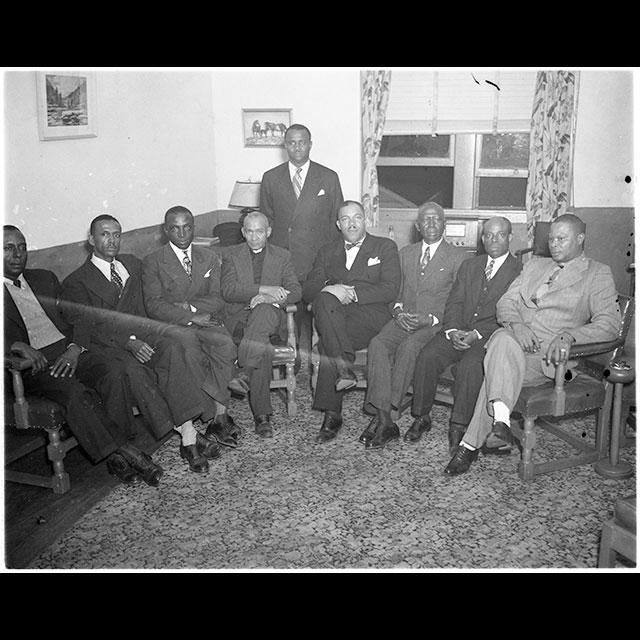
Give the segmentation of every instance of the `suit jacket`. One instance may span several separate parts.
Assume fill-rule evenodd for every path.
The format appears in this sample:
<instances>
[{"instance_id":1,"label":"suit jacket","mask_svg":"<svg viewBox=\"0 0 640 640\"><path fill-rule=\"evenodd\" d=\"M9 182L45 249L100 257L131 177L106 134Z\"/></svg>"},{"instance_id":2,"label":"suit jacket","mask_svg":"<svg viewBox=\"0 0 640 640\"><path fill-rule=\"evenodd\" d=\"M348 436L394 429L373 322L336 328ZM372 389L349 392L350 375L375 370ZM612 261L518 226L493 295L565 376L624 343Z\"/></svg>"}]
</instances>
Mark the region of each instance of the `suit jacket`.
<instances>
[{"instance_id":1,"label":"suit jacket","mask_svg":"<svg viewBox=\"0 0 640 640\"><path fill-rule=\"evenodd\" d=\"M336 226L337 212L343 200L343 196L339 178L336 172L320 164L311 161L299 199L296 199L287 162L280 165L264 173L260 191L260 209L270 220L272 228L270 243L290 250L295 270L299 280L303 281L310 270L319 248L330 241L339 241L341 236Z\"/></svg>"},{"instance_id":2,"label":"suit jacket","mask_svg":"<svg viewBox=\"0 0 640 640\"><path fill-rule=\"evenodd\" d=\"M485 341L499 327L496 317L496 305L498 301L521 270L521 263L510 253L488 283L484 275L487 259L486 255L476 256L463 262L459 269L457 277L446 304L444 313L443 332L449 329L472 330L477 330Z\"/></svg>"},{"instance_id":3,"label":"suit jacket","mask_svg":"<svg viewBox=\"0 0 640 640\"><path fill-rule=\"evenodd\" d=\"M396 298L401 282L400 262L397 247L394 241L384 237L374 236L367 233L350 270L345 268L346 256L343 240L325 245L320 249L313 268L303 286L303 299L311 303L326 284L343 284L354 286L359 306L366 305L371 313L389 316L389 306Z\"/></svg>"},{"instance_id":4,"label":"suit jacket","mask_svg":"<svg viewBox=\"0 0 640 640\"><path fill-rule=\"evenodd\" d=\"M203 247L192 245L192 279L188 277L184 268L169 244L144 258L142 276L144 301L147 313L151 318L180 325L187 325L196 313L178 307L174 303L188 303L197 309L197 313L209 313L219 318L224 314L224 303L220 291L220 259L214 252Z\"/></svg>"},{"instance_id":5,"label":"suit jacket","mask_svg":"<svg viewBox=\"0 0 640 640\"><path fill-rule=\"evenodd\" d=\"M73 327L73 341L86 348L95 350L96 347L109 347L124 348L132 334L145 341L153 332L154 322L147 317L143 301L141 280L142 262L134 255L122 254L117 258L125 267L130 275L126 282L122 295L119 298L117 289L91 261L91 257L81 266L64 279L62 286L61 304L64 317Z\"/></svg>"},{"instance_id":6,"label":"suit jacket","mask_svg":"<svg viewBox=\"0 0 640 640\"><path fill-rule=\"evenodd\" d=\"M221 289L222 295L226 302L226 325L230 332L252 298L257 295L260 285L282 286L290 292L284 305L298 302L301 298L301 288L292 265L290 254L287 250L267 243L261 277L260 284L255 284L254 279L252 261L249 246L245 243L228 247L223 256L221 268Z\"/></svg>"},{"instance_id":7,"label":"suit jacket","mask_svg":"<svg viewBox=\"0 0 640 640\"><path fill-rule=\"evenodd\" d=\"M40 269L26 269L24 273L24 277L42 306L46 314L62 334L69 339L71 328L64 319L57 304L60 293L60 284L55 274L51 271ZM4 345L5 353L9 353L14 342L23 342L30 345L27 329L20 313L5 285L4 290Z\"/></svg>"},{"instance_id":8,"label":"suit jacket","mask_svg":"<svg viewBox=\"0 0 640 640\"><path fill-rule=\"evenodd\" d=\"M547 343L560 332L567 331L574 337L577 343L588 343L613 340L617 335L621 320L614 280L609 267L586 257L582 254L565 265L551 285L547 293L536 302L532 300L541 284L547 281L556 264L551 258L537 258L529 260L497 304L497 318L499 323L512 322L522 322L528 325L540 340Z\"/></svg>"},{"instance_id":9,"label":"suit jacket","mask_svg":"<svg viewBox=\"0 0 640 640\"><path fill-rule=\"evenodd\" d=\"M438 318L442 322L445 305L461 264L465 260L470 257L469 253L458 247L452 245L443 240L427 265L424 277L420 276L420 263L422 248L422 241L403 247L400 251L400 259L402 271L402 285L396 301L402 303L404 311L412 313L430 313Z\"/></svg>"}]
</instances>

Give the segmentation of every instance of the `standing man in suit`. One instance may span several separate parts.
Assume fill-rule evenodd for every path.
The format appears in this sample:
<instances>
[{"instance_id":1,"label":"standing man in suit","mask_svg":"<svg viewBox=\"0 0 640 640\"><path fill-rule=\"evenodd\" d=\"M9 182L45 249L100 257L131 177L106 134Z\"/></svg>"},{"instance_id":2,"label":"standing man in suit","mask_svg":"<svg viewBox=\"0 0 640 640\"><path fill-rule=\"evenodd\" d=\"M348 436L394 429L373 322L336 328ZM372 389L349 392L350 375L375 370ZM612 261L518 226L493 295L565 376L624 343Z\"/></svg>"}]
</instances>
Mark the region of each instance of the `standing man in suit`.
<instances>
[{"instance_id":1,"label":"standing man in suit","mask_svg":"<svg viewBox=\"0 0 640 640\"><path fill-rule=\"evenodd\" d=\"M427 202L418 209L418 217L415 225L423 239L419 242L403 247L400 253L402 273L402 286L393 309L393 317L370 342L367 357L367 391L365 399L365 411L377 413L360 437L367 448L381 448L389 441L399 437L399 430L393 419L397 417L397 411L412 381L416 359L420 350L435 334L441 326L445 304L461 264L469 256L467 252L446 242L443 238L445 226L444 211L440 205L434 202Z\"/></svg>"},{"instance_id":2,"label":"standing man in suit","mask_svg":"<svg viewBox=\"0 0 640 640\"><path fill-rule=\"evenodd\" d=\"M257 211L248 214L243 220L242 233L246 243L230 247L223 257L221 269L221 293L227 303L225 324L238 344L238 364L241 372L235 377L243 384L240 393L248 393L257 435L270 438L273 434L271 419L273 411L270 401L270 386L273 350L270 340L273 335L281 339L287 336L285 305L298 302L301 297L301 288L295 273L288 250L267 243L272 231L267 216Z\"/></svg>"},{"instance_id":3,"label":"standing man in suit","mask_svg":"<svg viewBox=\"0 0 640 640\"><path fill-rule=\"evenodd\" d=\"M343 392L356 385L356 377L352 369L356 350L367 347L370 341L391 318L390 305L396 299L401 281L400 261L396 244L390 239L371 235L366 232L365 213L361 203L347 200L339 209L337 225L342 234L343 242L324 245L320 250L303 288L303 299L312 304L319 340L320 364L314 398L313 408L324 412L324 420L315 442L323 443L335 438L342 424L342 408Z\"/></svg>"},{"instance_id":4,"label":"standing man in suit","mask_svg":"<svg viewBox=\"0 0 640 640\"><path fill-rule=\"evenodd\" d=\"M183 350L179 344L161 336L161 324L149 319L144 308L141 277L142 263L137 257L127 254L120 255L121 225L113 216L105 214L95 218L90 224L89 243L94 250L88 260L64 280L62 288L63 313L74 329L74 340L87 349L97 390L102 395L110 415L118 422L132 421L132 406L136 405L158 439L175 429L182 434L181 456L188 460L191 471L202 472L208 470L208 459L220 455L219 447L197 434L192 421L197 418L207 421L214 417L213 402L200 391L187 365Z\"/></svg>"},{"instance_id":5,"label":"standing man in suit","mask_svg":"<svg viewBox=\"0 0 640 640\"><path fill-rule=\"evenodd\" d=\"M205 432L206 438L232 448L236 447L239 430L227 410L230 399L229 384L232 384L232 373L237 351L230 334L224 326L224 301L220 294L220 260L212 251L192 244L194 233L194 221L192 213L184 206L174 206L165 213L164 230L169 240L167 244L144 258L142 276L145 307L150 317L164 323L163 335L179 342L184 349L187 362L201 389L212 398L215 404L215 417L208 425Z\"/></svg>"},{"instance_id":6,"label":"standing man in suit","mask_svg":"<svg viewBox=\"0 0 640 640\"><path fill-rule=\"evenodd\" d=\"M441 330L419 353L413 378L413 391L412 414L416 417L404 440L416 443L423 434L431 429L430 412L434 402L439 376L449 365L457 363L453 391L454 400L448 432L450 456L454 454L470 421L481 384L484 376L483 363L486 342L499 326L496 319L496 304L520 271L522 265L508 252L512 237L510 221L503 217L494 217L484 222L482 240L486 254L463 261L447 301ZM497 446L484 451L492 453L507 452Z\"/></svg>"},{"instance_id":7,"label":"standing man in suit","mask_svg":"<svg viewBox=\"0 0 640 640\"><path fill-rule=\"evenodd\" d=\"M510 430L510 414L524 385L533 386L541 384L554 377L556 363L567 359L570 345L614 340L618 332L621 320L614 281L609 267L586 257L583 252L586 227L583 221L570 213L555 219L550 226L549 243L551 258L538 258L530 260L497 304L497 320L502 327L493 334L487 344L484 361L485 379L480 389L472 418L460 444L445 470L447 475L457 475L466 472L477 457L478 451L490 433L507 442L512 442L513 437Z\"/></svg>"},{"instance_id":8,"label":"standing man in suit","mask_svg":"<svg viewBox=\"0 0 640 640\"><path fill-rule=\"evenodd\" d=\"M325 243L341 241L335 227L338 210L343 200L343 196L338 174L331 169L310 160L310 151L312 146L311 133L305 125L293 124L285 131L284 140L288 161L265 172L262 178L260 193L260 209L269 219L272 228L271 243L289 250L299 282L304 283L320 247ZM296 317L299 334L303 323L310 323L310 318L305 305L299 305Z\"/></svg>"},{"instance_id":9,"label":"standing man in suit","mask_svg":"<svg viewBox=\"0 0 640 640\"><path fill-rule=\"evenodd\" d=\"M62 405L65 409L67 425L82 448L94 464L106 458L109 471L127 484L131 484L141 475L148 479L159 479L162 470L130 442L130 434L125 424L113 421L107 413L101 399L94 389L84 385L79 378L90 382L92 375L87 349L70 340L71 328L65 321L57 304L60 292L60 284L54 273L41 269L25 269L28 256L26 241L20 230L11 224L3 227L4 243L4 333L5 355L15 354L32 362L32 368L22 376L25 392L47 398Z\"/></svg>"}]
</instances>

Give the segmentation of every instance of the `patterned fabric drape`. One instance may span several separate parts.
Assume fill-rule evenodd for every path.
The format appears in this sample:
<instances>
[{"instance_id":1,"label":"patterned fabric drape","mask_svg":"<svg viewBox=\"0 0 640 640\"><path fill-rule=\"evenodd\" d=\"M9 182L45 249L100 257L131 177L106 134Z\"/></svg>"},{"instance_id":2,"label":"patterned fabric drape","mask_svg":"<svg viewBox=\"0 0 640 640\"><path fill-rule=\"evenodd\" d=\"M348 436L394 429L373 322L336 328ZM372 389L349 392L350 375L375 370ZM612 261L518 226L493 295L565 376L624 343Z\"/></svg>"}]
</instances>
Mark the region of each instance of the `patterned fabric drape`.
<instances>
[{"instance_id":1,"label":"patterned fabric drape","mask_svg":"<svg viewBox=\"0 0 640 640\"><path fill-rule=\"evenodd\" d=\"M363 153L364 169L362 181L362 201L365 211L367 227L377 226L379 219L379 192L376 166L383 134L385 118L389 96L389 87L391 76L391 71L370 71L361 71L361 81L362 91L361 95L362 125Z\"/></svg>"},{"instance_id":2,"label":"patterned fabric drape","mask_svg":"<svg viewBox=\"0 0 640 640\"><path fill-rule=\"evenodd\" d=\"M536 221L550 221L566 212L572 180L572 135L574 124L574 100L576 73L568 71L542 71L537 73L531 123L529 171L526 199L528 230L529 239L533 239L534 225Z\"/></svg>"}]
</instances>

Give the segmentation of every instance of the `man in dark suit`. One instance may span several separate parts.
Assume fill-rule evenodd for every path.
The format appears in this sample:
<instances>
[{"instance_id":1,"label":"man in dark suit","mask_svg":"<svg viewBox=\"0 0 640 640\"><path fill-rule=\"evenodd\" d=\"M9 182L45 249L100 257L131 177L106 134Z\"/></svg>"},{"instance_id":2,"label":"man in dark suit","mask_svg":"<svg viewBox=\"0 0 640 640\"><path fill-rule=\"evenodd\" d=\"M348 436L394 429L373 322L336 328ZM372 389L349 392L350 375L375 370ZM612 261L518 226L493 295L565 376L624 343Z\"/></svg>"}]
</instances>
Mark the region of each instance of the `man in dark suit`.
<instances>
[{"instance_id":1,"label":"man in dark suit","mask_svg":"<svg viewBox=\"0 0 640 640\"><path fill-rule=\"evenodd\" d=\"M227 410L230 399L229 385L232 381L233 368L237 351L230 334L224 326L224 301L220 294L220 258L210 250L193 244L194 222L192 213L184 206L174 206L165 213L164 229L170 243L144 258L142 276L145 307L150 317L164 323L163 335L179 342L183 347L188 364L202 390L212 398L215 404L215 418L209 424L204 435L208 439L232 448L236 447L239 429Z\"/></svg>"},{"instance_id":2,"label":"man in dark suit","mask_svg":"<svg viewBox=\"0 0 640 640\"><path fill-rule=\"evenodd\" d=\"M113 421L107 413L101 399L95 390L82 383L79 378L90 381L92 373L86 349L70 340L71 328L66 323L57 304L60 292L60 284L54 273L41 269L25 269L28 255L25 238L19 229L10 225L4 225L4 342L6 355L15 354L32 362L32 368L23 374L25 393L43 396L62 405L65 409L67 425L93 464L106 458L109 471L126 483L132 483L141 475L148 480L157 480L162 470L130 442L130 435L125 425ZM11 389L11 383L5 385L5 389Z\"/></svg>"},{"instance_id":3,"label":"man in dark suit","mask_svg":"<svg viewBox=\"0 0 640 640\"><path fill-rule=\"evenodd\" d=\"M356 350L367 347L370 341L391 318L390 305L396 298L401 283L401 273L397 247L391 239L371 235L366 232L364 209L359 202L347 201L339 208L337 225L343 236L343 242L324 245L320 250L303 288L303 300L311 302L319 339L320 363L313 407L326 413L315 442L323 443L334 438L342 425L342 409L343 391L356 385L356 378L352 368Z\"/></svg>"},{"instance_id":4,"label":"man in dark suit","mask_svg":"<svg viewBox=\"0 0 640 640\"><path fill-rule=\"evenodd\" d=\"M473 413L477 396L484 376L483 363L486 342L498 327L496 316L496 304L520 271L521 265L508 251L512 237L510 221L503 217L494 217L484 222L482 240L486 253L467 260L461 265L455 283L447 300L441 331L421 350L416 362L413 380L413 394L412 413L416 418L408 433L407 441L416 442L432 427L430 413L435 397L439 377L449 365L457 363L453 389L454 403L451 414L448 433L450 456L455 453ZM508 453L507 449L494 447L486 449L486 453Z\"/></svg>"},{"instance_id":5,"label":"man in dark suit","mask_svg":"<svg viewBox=\"0 0 640 640\"><path fill-rule=\"evenodd\" d=\"M422 241L403 247L400 253L402 273L402 287L393 309L393 317L370 342L367 357L367 392L365 400L365 411L377 413L360 437L367 448L381 448L389 441L399 437L399 430L394 420L403 399L412 381L416 358L420 350L437 332L442 321L445 304L461 264L469 255L465 251L446 242L443 237L445 227L444 211L440 205L434 202L427 202L418 209L418 217L415 225L422 237Z\"/></svg>"},{"instance_id":6,"label":"man in dark suit","mask_svg":"<svg viewBox=\"0 0 640 640\"><path fill-rule=\"evenodd\" d=\"M238 392L249 393L249 401L253 413L256 433L263 437L271 437L273 433L271 418L273 411L270 401L270 386L273 349L270 338L277 336L280 340L286 337L286 305L298 302L301 297L301 290L287 250L272 245L267 241L272 232L268 219L262 212L251 212L244 218L242 230L246 243L229 247L223 256L221 271L221 289L223 297L227 303L225 324L238 344L238 364L241 372L236 376L243 386Z\"/></svg>"},{"instance_id":7,"label":"man in dark suit","mask_svg":"<svg viewBox=\"0 0 640 640\"><path fill-rule=\"evenodd\" d=\"M96 388L103 398L109 413L118 423L132 419L132 405L137 406L156 437L161 438L175 428L182 436L180 452L192 471L201 472L208 470L208 459L220 455L219 447L196 433L192 420L199 418L206 422L214 418L214 402L201 392L188 366L180 344L162 336L162 324L149 319L144 308L141 277L142 263L137 257L127 254L119 255L122 225L111 215L100 215L91 222L89 240L93 250L87 261L64 280L62 287L63 313L74 329L74 340L87 349Z\"/></svg>"},{"instance_id":8,"label":"man in dark suit","mask_svg":"<svg viewBox=\"0 0 640 640\"><path fill-rule=\"evenodd\" d=\"M311 134L308 128L300 124L292 124L285 133L284 140L288 161L265 172L262 178L260 193L260 210L269 218L272 229L271 243L289 250L299 282L304 283L320 247L325 243L341 241L335 226L338 209L344 199L337 172L310 160L310 152L312 145ZM310 317L305 305L299 305L296 319L299 333L303 323L310 323Z\"/></svg>"}]
</instances>

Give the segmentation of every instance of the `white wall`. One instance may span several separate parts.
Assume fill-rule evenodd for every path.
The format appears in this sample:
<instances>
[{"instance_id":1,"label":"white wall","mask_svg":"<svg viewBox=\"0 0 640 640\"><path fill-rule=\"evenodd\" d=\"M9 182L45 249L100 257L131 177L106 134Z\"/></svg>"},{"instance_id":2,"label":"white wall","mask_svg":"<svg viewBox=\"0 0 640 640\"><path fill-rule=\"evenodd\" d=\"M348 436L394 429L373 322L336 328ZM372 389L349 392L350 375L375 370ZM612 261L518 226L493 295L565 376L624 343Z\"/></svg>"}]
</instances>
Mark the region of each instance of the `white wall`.
<instances>
[{"instance_id":1,"label":"white wall","mask_svg":"<svg viewBox=\"0 0 640 640\"><path fill-rule=\"evenodd\" d=\"M287 159L284 148L244 148L241 114L243 108L291 108L293 121L307 126L311 130L313 146L310 155L311 159L338 172L345 198L360 200L360 72L356 69L329 69L304 69L270 70L262 69L224 70L212 69L212 78L216 171L216 208L226 208L236 179L260 181L264 172Z\"/></svg>"},{"instance_id":2,"label":"white wall","mask_svg":"<svg viewBox=\"0 0 640 640\"><path fill-rule=\"evenodd\" d=\"M580 74L574 161L574 206L579 207L634 207L634 121L633 98L633 72L612 70L602 71L582 70ZM625 175L633 178L630 183L625 183Z\"/></svg>"},{"instance_id":3,"label":"white wall","mask_svg":"<svg viewBox=\"0 0 640 640\"><path fill-rule=\"evenodd\" d=\"M183 204L196 213L213 210L216 205L213 121L211 102L211 74L207 71L188 72L150 71L97 72L98 118L98 137L85 139L40 141L38 136L35 71L7 71L5 75L5 222L21 227L32 250L85 239L89 221L96 215L108 213L118 218L125 230L160 223L166 210L176 204Z\"/></svg>"}]
</instances>

